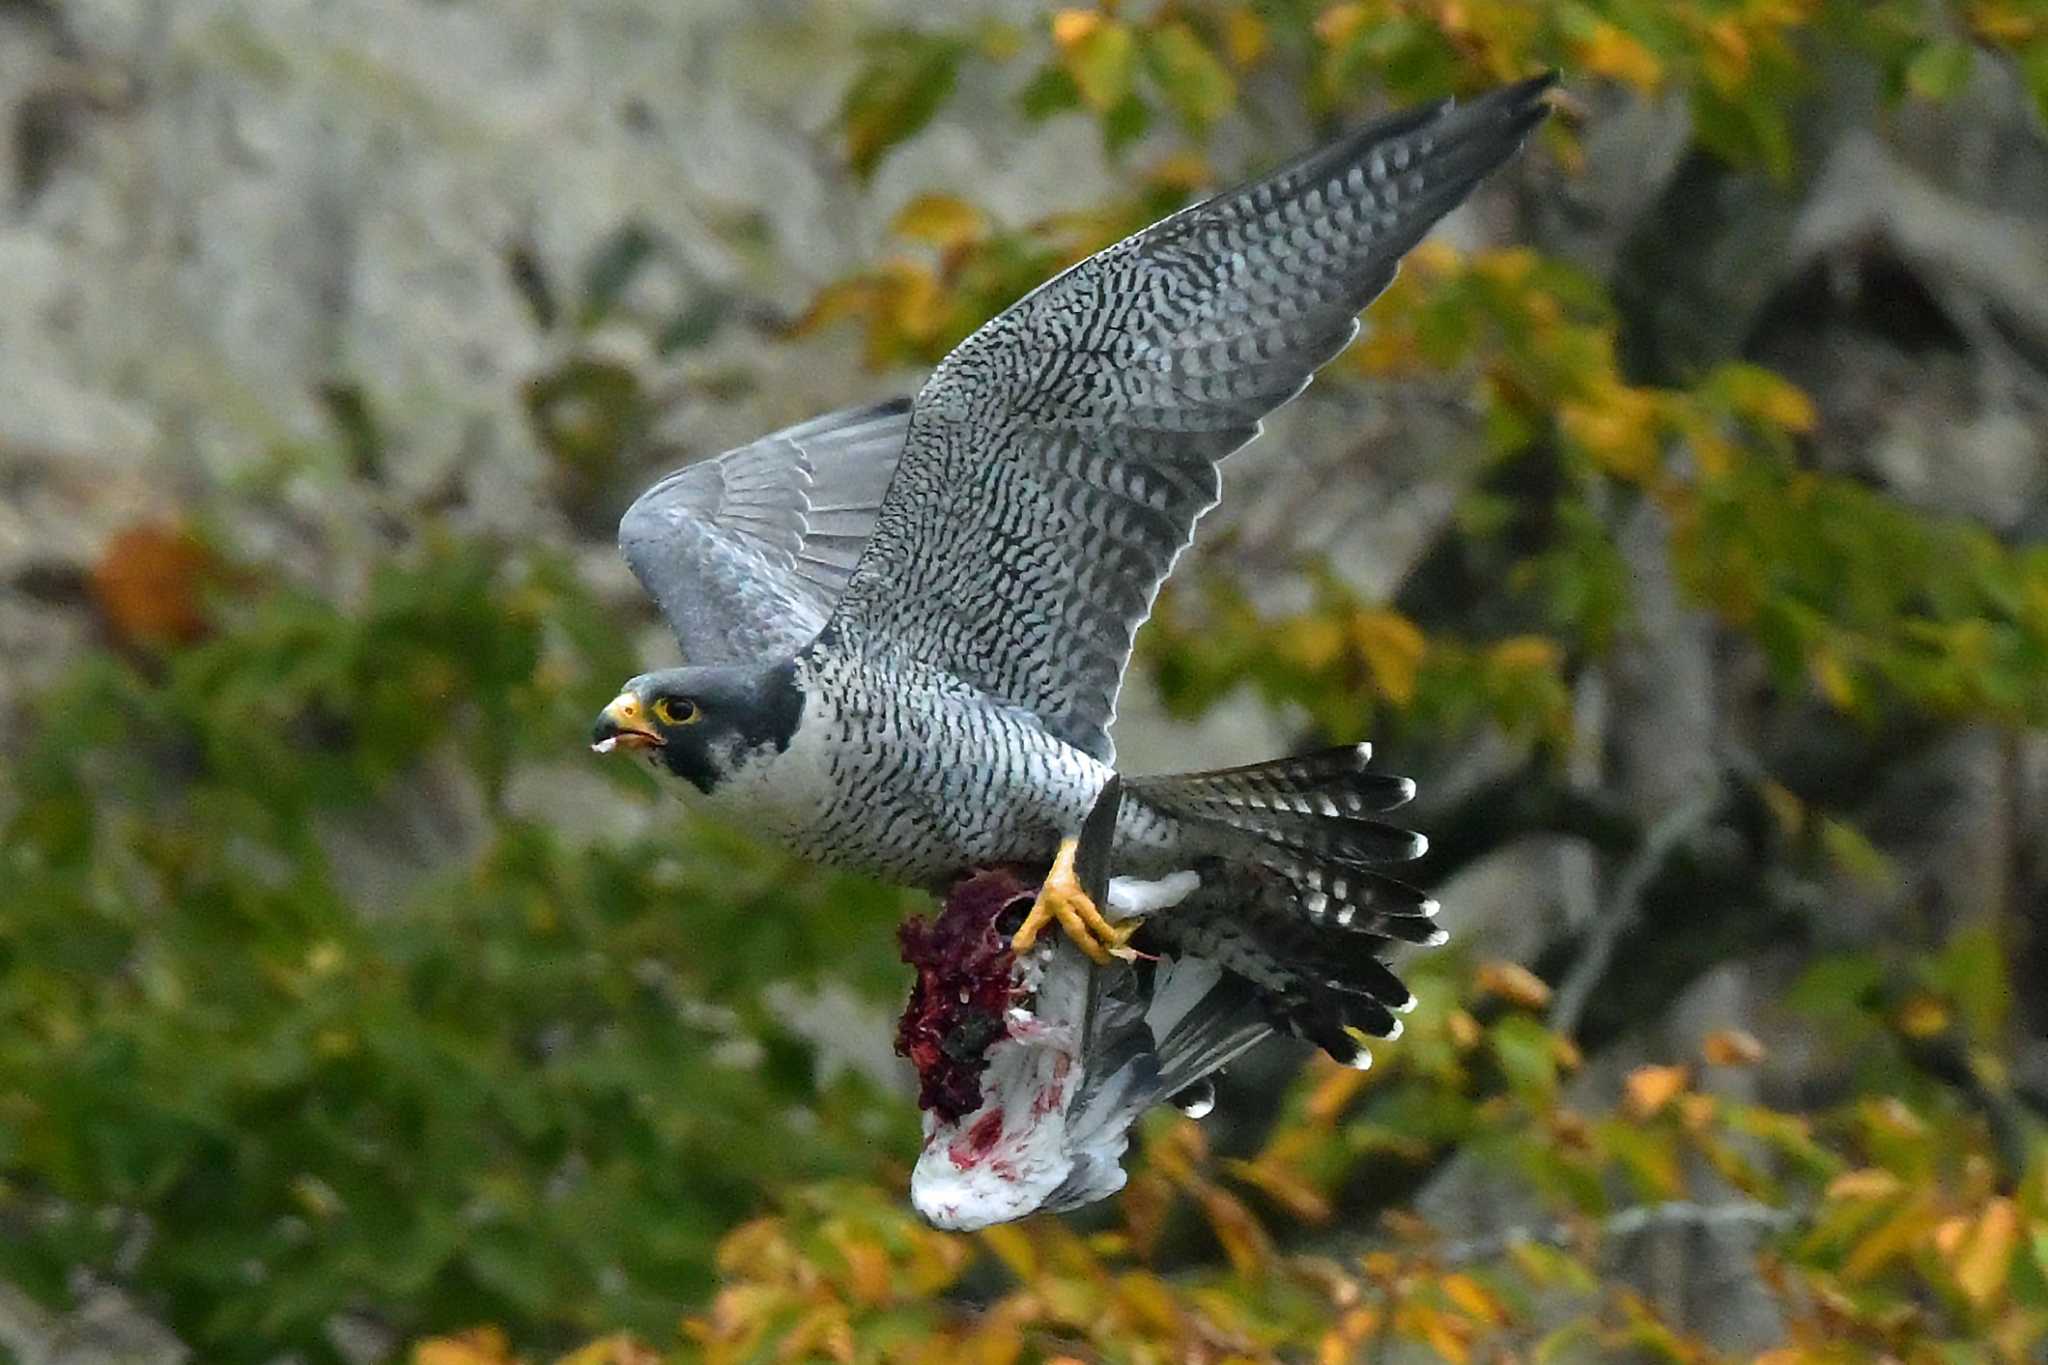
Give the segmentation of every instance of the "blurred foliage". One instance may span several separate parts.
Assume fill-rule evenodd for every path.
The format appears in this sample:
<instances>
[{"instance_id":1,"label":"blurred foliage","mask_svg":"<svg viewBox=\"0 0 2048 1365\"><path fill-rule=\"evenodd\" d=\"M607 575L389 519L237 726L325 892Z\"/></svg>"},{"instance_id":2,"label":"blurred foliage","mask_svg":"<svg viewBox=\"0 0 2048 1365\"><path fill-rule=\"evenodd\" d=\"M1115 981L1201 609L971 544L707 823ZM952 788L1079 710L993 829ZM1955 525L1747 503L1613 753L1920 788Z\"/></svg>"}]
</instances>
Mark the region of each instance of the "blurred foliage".
<instances>
[{"instance_id":1,"label":"blurred foliage","mask_svg":"<svg viewBox=\"0 0 2048 1365\"><path fill-rule=\"evenodd\" d=\"M874 1170L873 1143L900 1153L915 1140L911 1117L849 1077L820 1090L808 1046L741 985L833 979L886 996L896 987L888 926L907 909L900 894L791 867L737 835L661 817L619 842L576 847L517 811L517 774L575 754L591 702L636 669L616 628L549 555L428 534L379 565L347 607L294 585L244 586L206 607L185 598L185 581L159 577L158 614L208 613L208 636L181 650L95 657L52 694L12 782L0 855L10 890L0 914L0 1168L5 1170L0 1274L54 1296L75 1266L136 1286L208 1360L334 1357L324 1326L336 1312L368 1307L402 1331L483 1319L562 1329L667 1325L677 1297L703 1285L715 1240L771 1190L801 1178ZM413 812L420 837L466 852L467 865L387 904L351 904L333 850L354 821L409 818L381 805L397 781L424 777L443 795L473 787L482 806ZM130 575L114 562L188 537L117 540L104 578ZM623 772L618 810L650 798L645 774ZM803 1141L760 1146L762 1131L803 1132Z\"/></svg>"},{"instance_id":2,"label":"blurred foliage","mask_svg":"<svg viewBox=\"0 0 2048 1365\"><path fill-rule=\"evenodd\" d=\"M114 543L90 586L110 641L47 697L0 797L0 1275L55 1303L94 1280L122 1284L207 1360L338 1359L337 1318L376 1323L423 1365L790 1360L1349 1361L1406 1346L1444 1360L1717 1359L1630 1285L1630 1238L1659 1224L1748 1228L1786 1338L1766 1362L2025 1360L2048 1338L2048 1155L2036 1124L2008 1132L1996 1106L2010 1021L2005 944L1973 927L1934 947L1817 958L1787 1004L1857 1076L1849 1097L1794 1115L1731 1098L1727 1077L1772 1061L1739 1029L1633 1073L1604 1113L1567 1102L1580 1045L1546 1023L1551 987L1525 967L1439 955L1418 968L1419 1011L1369 1075L1311 1065L1253 1151L1215 1152L1192 1122L1156 1115L1112 1214L955 1237L919 1226L902 1198L914 1117L851 1071L821 1082L818 1040L797 1035L764 988L842 982L886 1008L903 989L889 930L907 897L795 866L724 830L673 819L641 772L603 765L612 835L580 840L535 820L525 794L563 781L593 706L636 667L621 623L549 552L445 532L433 505L383 509L374 544L318 546L319 579L237 559L220 521L275 509L257 482L187 524L138 527ZM1498 735L1552 754L1569 745L1574 680L1630 623L1636 590L1616 538L1627 516L1653 508L1684 587L1758 657L1785 701L1815 700L1857 723L2048 720L2048 559L1805 465L1814 406L1781 377L1735 361L1663 386L1626 373L1605 285L1522 248L1467 257L1426 246L1324 383L1432 385L1471 397L1474 440L1500 475L1536 470L1537 498L1485 481L1446 535L1502 575L1487 619L1366 599L1318 562L1300 564L1299 610L1274 611L1219 571L1176 579L1143 646L1170 704L1191 714L1246 684L1330 737ZM821 292L791 335L855 325L872 366L928 362L1053 271L1218 184L1209 134L1259 117L1274 89L1333 126L1380 104L1482 89L1541 66L1690 104L1698 143L1748 174L1799 177L1791 122L1821 57L1872 62L1897 100L1946 99L1981 61L2010 62L2048 110L2048 11L2027 0L1261 0L1054 8L1038 26L946 22L871 36L835 129L850 172L864 179L972 81L1009 80L1024 120L1091 119L1136 191L1120 201L1015 226L940 188L908 201L893 225L902 250ZM595 505L658 404L642 372L603 338L631 331L657 359L700 345L726 323L730 302L711 289L649 302L635 284L673 254L655 231L628 223L562 280L520 248L505 263L552 351L523 394L565 506ZM1455 1152L1498 1172L1535 1210L1518 1237L1455 1242L1404 1206L1424 1176ZM1853 824L1761 774L1759 788L1789 857L1881 882L1896 870ZM337 446L273 473L375 484L382 433L360 393L333 388ZM357 904L362 829L432 845L440 872L389 867L377 903ZM1570 175L1581 159L1571 117L1553 119L1536 152Z\"/></svg>"}]
</instances>

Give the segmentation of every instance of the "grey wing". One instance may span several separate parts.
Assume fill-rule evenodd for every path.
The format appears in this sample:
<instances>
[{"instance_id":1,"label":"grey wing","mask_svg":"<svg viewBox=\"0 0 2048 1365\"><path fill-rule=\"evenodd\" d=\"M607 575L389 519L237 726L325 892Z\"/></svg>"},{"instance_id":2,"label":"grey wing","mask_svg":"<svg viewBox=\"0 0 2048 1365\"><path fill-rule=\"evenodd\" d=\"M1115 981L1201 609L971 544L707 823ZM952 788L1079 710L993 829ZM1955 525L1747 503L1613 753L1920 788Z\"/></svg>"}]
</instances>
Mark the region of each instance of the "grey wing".
<instances>
[{"instance_id":1,"label":"grey wing","mask_svg":"<svg viewBox=\"0 0 2048 1365\"><path fill-rule=\"evenodd\" d=\"M618 537L626 561L672 627L687 661L704 665L782 657L808 645L829 618L868 539L903 447L910 418L909 400L899 399L820 417L670 474L641 495L622 517Z\"/></svg>"},{"instance_id":2,"label":"grey wing","mask_svg":"<svg viewBox=\"0 0 2048 1365\"><path fill-rule=\"evenodd\" d=\"M1516 149L1545 112L1545 76L1461 105L1441 104L1380 121L1253 184L1189 208L1080 263L981 328L945 359L918 396L898 476L827 636L847 650L902 652L943 668L1006 703L1033 711L1052 733L1108 762L1113 752L1107 732L1134 635L1199 518L1219 497L1219 461L1257 435L1262 416L1290 398L1356 334L1358 312L1391 281L1401 256Z\"/></svg>"}]
</instances>

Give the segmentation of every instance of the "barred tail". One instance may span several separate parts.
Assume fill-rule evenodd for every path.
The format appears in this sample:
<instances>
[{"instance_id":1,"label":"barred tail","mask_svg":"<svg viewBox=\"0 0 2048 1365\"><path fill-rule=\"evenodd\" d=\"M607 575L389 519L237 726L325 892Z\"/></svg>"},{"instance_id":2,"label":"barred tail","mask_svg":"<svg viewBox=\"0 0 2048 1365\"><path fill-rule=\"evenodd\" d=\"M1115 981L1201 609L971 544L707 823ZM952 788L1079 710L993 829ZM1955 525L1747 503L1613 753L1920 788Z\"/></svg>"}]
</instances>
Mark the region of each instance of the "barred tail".
<instances>
[{"instance_id":1,"label":"barred tail","mask_svg":"<svg viewBox=\"0 0 2048 1365\"><path fill-rule=\"evenodd\" d=\"M1378 869L1419 857L1428 844L1422 836L1375 819L1413 799L1412 781L1366 770L1371 746L1359 745L1224 770L1153 778L1124 778L1127 793L1169 815L1220 835L1244 867L1231 873L1237 897L1202 920L1161 917L1159 931L1257 983L1275 1024L1324 1048L1340 1062L1361 1067L1370 1061L1358 1034L1391 1039L1401 1031L1396 1014L1412 1006L1412 995L1379 958L1395 941L1435 946L1446 937L1433 923L1437 902Z\"/></svg>"}]
</instances>

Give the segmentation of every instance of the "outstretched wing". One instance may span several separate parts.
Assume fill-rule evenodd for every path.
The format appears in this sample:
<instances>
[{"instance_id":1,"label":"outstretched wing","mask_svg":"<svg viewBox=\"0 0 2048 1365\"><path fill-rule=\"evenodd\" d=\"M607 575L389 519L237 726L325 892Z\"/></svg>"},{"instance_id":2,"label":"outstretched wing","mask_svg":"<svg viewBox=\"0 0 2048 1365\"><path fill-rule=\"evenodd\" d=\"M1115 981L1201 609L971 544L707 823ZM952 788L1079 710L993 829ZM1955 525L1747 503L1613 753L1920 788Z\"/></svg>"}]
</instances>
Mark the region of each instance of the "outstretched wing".
<instances>
[{"instance_id":1,"label":"outstretched wing","mask_svg":"<svg viewBox=\"0 0 2048 1365\"><path fill-rule=\"evenodd\" d=\"M900 470L832 622L834 647L874 653L898 651L946 669L1003 702L1033 711L1053 733L1106 761L1113 754L1107 730L1134 634L1199 518L1219 497L1218 461L1256 436L1262 416L1290 398L1356 334L1358 312L1392 280L1400 257L1514 151L1545 112L1546 75L1459 106L1446 103L1384 119L1253 184L1189 208L1080 263L981 328L945 359L917 397Z\"/></svg>"},{"instance_id":2,"label":"outstretched wing","mask_svg":"<svg viewBox=\"0 0 2048 1365\"><path fill-rule=\"evenodd\" d=\"M621 548L633 572L669 622L689 663L741 663L793 653L811 641L829 617L871 532L904 443L910 419L909 401L901 399L827 415L677 471L644 492L624 514L618 534Z\"/></svg>"}]
</instances>

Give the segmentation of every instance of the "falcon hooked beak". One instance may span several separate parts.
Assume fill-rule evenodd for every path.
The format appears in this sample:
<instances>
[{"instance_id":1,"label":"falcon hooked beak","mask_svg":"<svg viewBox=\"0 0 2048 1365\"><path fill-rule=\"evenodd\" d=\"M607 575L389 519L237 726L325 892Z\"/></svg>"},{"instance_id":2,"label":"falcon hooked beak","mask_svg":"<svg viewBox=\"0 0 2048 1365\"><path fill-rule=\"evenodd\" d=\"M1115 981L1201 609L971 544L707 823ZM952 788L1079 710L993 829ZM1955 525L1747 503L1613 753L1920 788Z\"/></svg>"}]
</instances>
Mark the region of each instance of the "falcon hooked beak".
<instances>
[{"instance_id":1,"label":"falcon hooked beak","mask_svg":"<svg viewBox=\"0 0 2048 1365\"><path fill-rule=\"evenodd\" d=\"M654 730L646 708L637 696L630 692L624 692L607 705L601 713L593 729L591 747L594 752L609 753L615 748L650 749L665 747L665 741Z\"/></svg>"}]
</instances>

